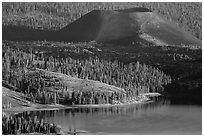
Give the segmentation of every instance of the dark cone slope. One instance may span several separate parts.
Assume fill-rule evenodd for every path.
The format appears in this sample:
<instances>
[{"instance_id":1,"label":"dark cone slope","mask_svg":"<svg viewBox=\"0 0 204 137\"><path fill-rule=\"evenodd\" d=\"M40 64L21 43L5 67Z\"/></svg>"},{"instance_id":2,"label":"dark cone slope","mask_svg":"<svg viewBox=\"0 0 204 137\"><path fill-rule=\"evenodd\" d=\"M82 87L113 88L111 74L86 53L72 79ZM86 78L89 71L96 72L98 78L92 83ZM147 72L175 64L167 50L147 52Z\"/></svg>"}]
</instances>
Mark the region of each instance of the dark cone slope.
<instances>
[{"instance_id":1,"label":"dark cone slope","mask_svg":"<svg viewBox=\"0 0 204 137\"><path fill-rule=\"evenodd\" d=\"M124 43L129 43L136 42L145 41L159 45L182 45L180 44L189 45L195 45L201 47L202 43L201 41L187 32L183 30L176 25L166 20L160 16L146 8L138 7L140 8L134 8L114 11L102 10L94 10L83 16L57 32L57 37L59 40L71 42L88 41L94 40L98 42L109 43L113 42Z\"/></svg>"}]
</instances>

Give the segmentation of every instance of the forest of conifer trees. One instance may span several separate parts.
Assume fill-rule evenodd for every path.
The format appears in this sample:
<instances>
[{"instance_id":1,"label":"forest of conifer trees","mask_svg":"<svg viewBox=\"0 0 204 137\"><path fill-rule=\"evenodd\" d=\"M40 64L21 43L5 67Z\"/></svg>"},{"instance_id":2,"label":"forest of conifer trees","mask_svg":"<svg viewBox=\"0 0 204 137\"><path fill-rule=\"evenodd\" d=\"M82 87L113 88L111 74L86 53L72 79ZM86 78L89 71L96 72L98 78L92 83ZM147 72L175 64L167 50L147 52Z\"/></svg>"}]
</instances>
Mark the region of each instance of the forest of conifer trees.
<instances>
[{"instance_id":1,"label":"forest of conifer trees","mask_svg":"<svg viewBox=\"0 0 204 137\"><path fill-rule=\"evenodd\" d=\"M100 59L96 57L91 57L88 59L73 59L70 57L58 59L51 56L46 57L42 54L35 55L32 50L28 53L22 51L18 49L12 49L8 47L3 50L2 70L3 68L3 82L6 84L12 86L16 90L23 93L27 95L27 99L37 103L46 104L50 104L55 103L71 105L76 104L113 104L114 102L128 100L139 97L142 93L155 92L160 92L163 90L163 86L171 82L170 76L166 75L161 71L157 69L150 66L144 64L140 64L139 62L127 64L125 65L116 60L114 61ZM115 93L107 92L85 91L84 90L70 91L69 90L65 82L61 81L54 76L45 72L56 72L75 77L82 79L86 79L98 81L124 89L126 91L125 93L119 92L113 92ZM51 87L56 90L51 90Z\"/></svg>"}]
</instances>

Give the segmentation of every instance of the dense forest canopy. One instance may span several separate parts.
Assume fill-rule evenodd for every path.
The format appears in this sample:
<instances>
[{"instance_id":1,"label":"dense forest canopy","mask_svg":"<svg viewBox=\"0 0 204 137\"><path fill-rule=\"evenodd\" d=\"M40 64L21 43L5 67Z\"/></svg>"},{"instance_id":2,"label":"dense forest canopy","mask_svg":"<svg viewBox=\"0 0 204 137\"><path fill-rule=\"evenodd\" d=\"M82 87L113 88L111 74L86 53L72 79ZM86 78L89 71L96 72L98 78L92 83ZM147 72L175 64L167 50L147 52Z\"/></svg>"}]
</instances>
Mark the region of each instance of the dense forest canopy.
<instances>
[{"instance_id":1,"label":"dense forest canopy","mask_svg":"<svg viewBox=\"0 0 204 137\"><path fill-rule=\"evenodd\" d=\"M34 100L38 100L38 102L46 104L55 98L54 92L50 91L50 87L54 87L54 88L59 90L60 94L58 98L63 98L65 102L71 98L72 102L74 101L75 104L87 104L82 102L89 102L88 104L95 104L111 103L115 100L123 100L129 98L137 97L141 94L150 92L154 92L163 91L163 85L171 84L171 77L165 74L158 69L152 67L145 64L141 64L138 62L125 65L116 60L114 61L99 59L95 57L87 59L73 59L69 57L62 59L53 58L52 56L46 57L42 54L36 55L32 53L32 49L29 54L18 49L17 50L11 49L8 46L3 52L3 80L6 85L12 86L17 90L29 96ZM76 91L72 91L68 90L67 85L62 81L57 80L51 81L47 81L47 79L51 79L54 77L41 71L32 71L36 68L46 70L50 72L56 72L83 79L89 79L99 81L111 85L125 89L126 93L120 93L118 92L113 94L101 92L80 90ZM83 97L88 100L91 99L91 101L82 101ZM99 99L93 101L94 97L99 97ZM65 98L69 95L68 99ZM103 98L101 102L100 98ZM45 101L48 99L50 101Z\"/></svg>"}]
</instances>

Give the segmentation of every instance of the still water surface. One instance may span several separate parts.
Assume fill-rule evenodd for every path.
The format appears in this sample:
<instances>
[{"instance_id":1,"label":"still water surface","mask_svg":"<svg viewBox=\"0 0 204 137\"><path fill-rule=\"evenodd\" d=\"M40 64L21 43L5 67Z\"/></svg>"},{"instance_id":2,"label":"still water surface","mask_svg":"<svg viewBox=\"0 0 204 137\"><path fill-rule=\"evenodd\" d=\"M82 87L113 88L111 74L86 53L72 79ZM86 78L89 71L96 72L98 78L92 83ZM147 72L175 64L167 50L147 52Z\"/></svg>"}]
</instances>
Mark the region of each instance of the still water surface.
<instances>
[{"instance_id":1,"label":"still water surface","mask_svg":"<svg viewBox=\"0 0 204 137\"><path fill-rule=\"evenodd\" d=\"M73 129L86 131L88 135L89 134L202 134L202 107L194 105L172 105L166 100L159 100L155 102L147 104L139 105L133 105L117 107L101 108L86 108L49 111L33 112L42 118L47 122L51 123L55 123L61 126L64 131L68 131L70 128L73 132Z\"/></svg>"}]
</instances>

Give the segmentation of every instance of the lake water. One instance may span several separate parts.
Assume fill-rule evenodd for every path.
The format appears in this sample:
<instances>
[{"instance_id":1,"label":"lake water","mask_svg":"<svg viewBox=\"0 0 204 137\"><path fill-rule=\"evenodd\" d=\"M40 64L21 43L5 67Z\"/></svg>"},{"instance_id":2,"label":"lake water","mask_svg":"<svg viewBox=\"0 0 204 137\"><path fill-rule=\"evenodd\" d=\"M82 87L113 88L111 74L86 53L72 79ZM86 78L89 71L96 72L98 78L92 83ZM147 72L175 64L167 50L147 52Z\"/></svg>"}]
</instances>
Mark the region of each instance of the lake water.
<instances>
[{"instance_id":1,"label":"lake water","mask_svg":"<svg viewBox=\"0 0 204 137\"><path fill-rule=\"evenodd\" d=\"M86 108L49 111L33 112L42 118L46 121L50 123L55 123L61 126L64 131L68 131L70 128L73 132L73 129L86 131L86 134L202 134L202 106L192 105L171 105L169 100L159 99L155 102L141 105L133 105L117 107L99 108Z\"/></svg>"}]
</instances>

